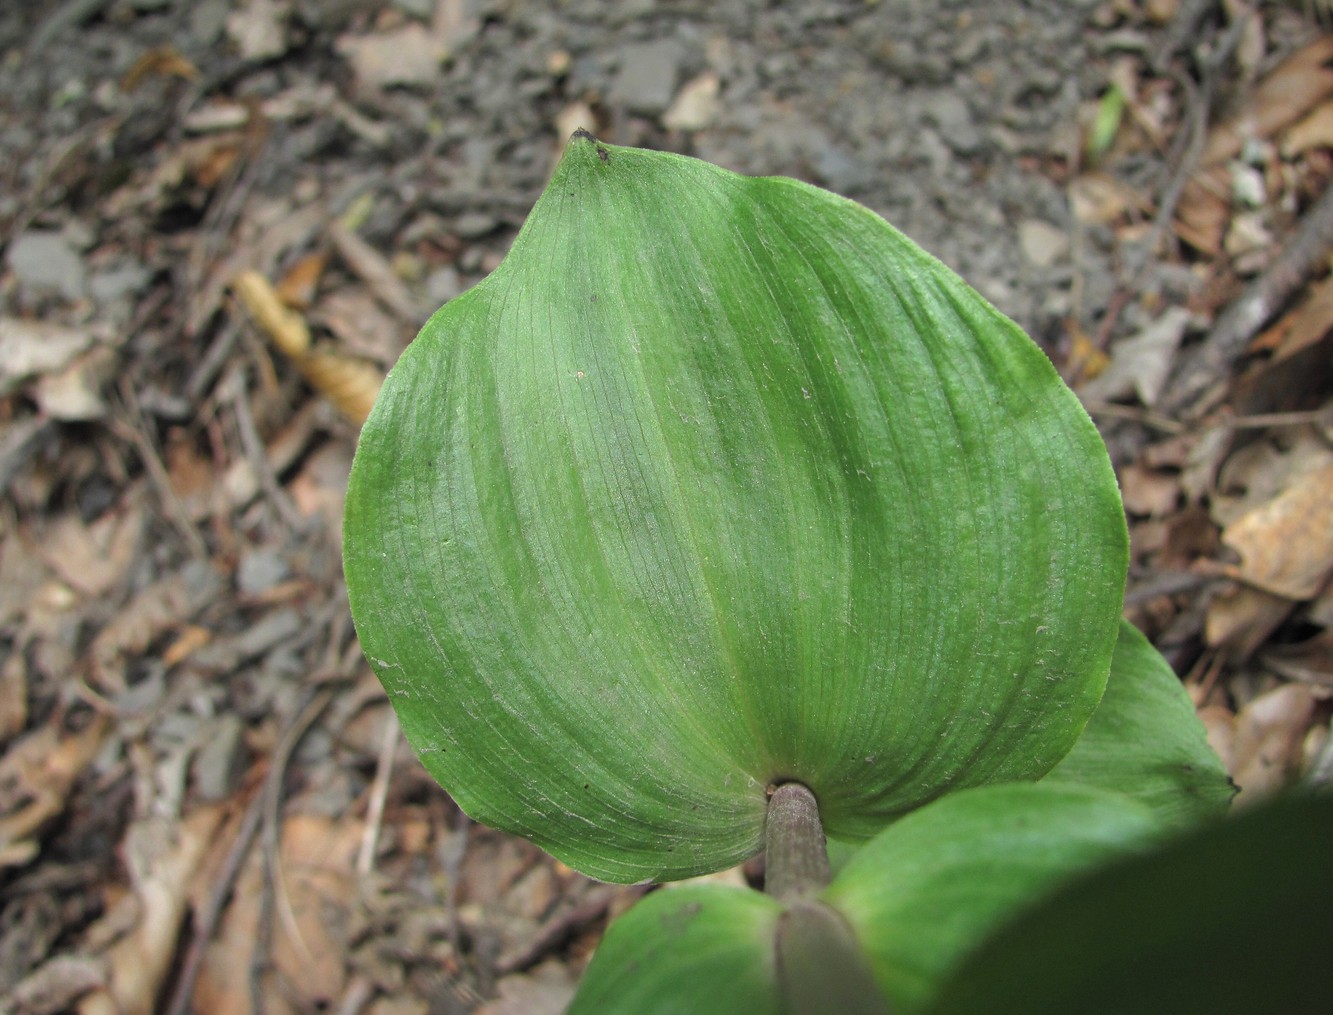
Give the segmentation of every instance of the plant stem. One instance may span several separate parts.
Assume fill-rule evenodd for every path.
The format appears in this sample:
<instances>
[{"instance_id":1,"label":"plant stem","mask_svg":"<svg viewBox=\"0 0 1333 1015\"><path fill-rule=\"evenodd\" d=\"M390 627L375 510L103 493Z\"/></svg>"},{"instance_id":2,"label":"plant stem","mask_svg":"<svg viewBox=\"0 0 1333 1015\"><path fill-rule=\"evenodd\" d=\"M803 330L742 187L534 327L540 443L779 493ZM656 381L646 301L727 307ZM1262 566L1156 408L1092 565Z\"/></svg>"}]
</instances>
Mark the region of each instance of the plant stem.
<instances>
[{"instance_id":1,"label":"plant stem","mask_svg":"<svg viewBox=\"0 0 1333 1015\"><path fill-rule=\"evenodd\" d=\"M809 789L798 783L792 782L779 785L769 800L766 823L765 892L782 902L792 903L815 896L830 882L830 872L825 839L815 797Z\"/></svg>"},{"instance_id":2,"label":"plant stem","mask_svg":"<svg viewBox=\"0 0 1333 1015\"><path fill-rule=\"evenodd\" d=\"M797 782L779 785L769 801L766 823L766 865L765 892L788 906L779 921L776 943L777 969L784 1015L807 1015L835 1011L843 1015L887 1015L888 1007L851 927L841 915L816 897L831 881L826 842L813 792Z\"/></svg>"}]
</instances>

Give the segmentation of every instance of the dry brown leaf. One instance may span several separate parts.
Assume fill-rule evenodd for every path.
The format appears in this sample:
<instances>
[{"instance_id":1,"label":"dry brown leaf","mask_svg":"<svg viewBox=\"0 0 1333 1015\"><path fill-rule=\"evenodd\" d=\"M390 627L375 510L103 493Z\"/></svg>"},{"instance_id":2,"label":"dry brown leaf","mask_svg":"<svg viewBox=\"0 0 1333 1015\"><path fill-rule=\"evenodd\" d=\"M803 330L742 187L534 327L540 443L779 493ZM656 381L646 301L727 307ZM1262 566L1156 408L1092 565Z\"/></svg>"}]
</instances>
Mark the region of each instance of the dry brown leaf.
<instances>
[{"instance_id":1,"label":"dry brown leaf","mask_svg":"<svg viewBox=\"0 0 1333 1015\"><path fill-rule=\"evenodd\" d=\"M514 974L503 978L496 984L500 996L476 1009L473 1015L558 1015L566 1009L573 997L575 985L569 970L563 963L548 961L529 973Z\"/></svg>"},{"instance_id":2,"label":"dry brown leaf","mask_svg":"<svg viewBox=\"0 0 1333 1015\"><path fill-rule=\"evenodd\" d=\"M98 633L90 647L90 678L102 691L123 692L126 687L122 664L127 656L141 654L164 632L189 620L217 594L221 584L220 576L207 564L187 564L182 571L162 579L140 592Z\"/></svg>"},{"instance_id":3,"label":"dry brown leaf","mask_svg":"<svg viewBox=\"0 0 1333 1015\"><path fill-rule=\"evenodd\" d=\"M348 976L344 961L349 946L344 937L350 926L357 888L354 864L365 825L359 820L296 814L284 820L281 831L280 871L273 884L273 935L270 971L263 980L264 1000L280 997L304 1011L339 1000ZM265 887L262 851L254 850L243 869L217 935L209 949L193 998L195 1010L202 1015L250 1015L248 984L236 977L235 969L251 967Z\"/></svg>"},{"instance_id":4,"label":"dry brown leaf","mask_svg":"<svg viewBox=\"0 0 1333 1015\"><path fill-rule=\"evenodd\" d=\"M1189 311L1173 306L1137 334L1118 340L1111 349L1110 360L1103 370L1078 387L1080 396L1088 400L1105 401L1136 395L1141 403L1149 408L1155 405L1165 385L1190 318Z\"/></svg>"},{"instance_id":5,"label":"dry brown leaf","mask_svg":"<svg viewBox=\"0 0 1333 1015\"><path fill-rule=\"evenodd\" d=\"M1218 594L1209 602L1204 627L1205 640L1209 647L1222 648L1231 659L1248 659L1291 613L1296 606L1291 600L1253 587L1238 584L1234 589Z\"/></svg>"},{"instance_id":6,"label":"dry brown leaf","mask_svg":"<svg viewBox=\"0 0 1333 1015\"><path fill-rule=\"evenodd\" d=\"M1320 591L1333 568L1333 465L1307 474L1277 497L1242 516L1224 530L1222 540L1241 554L1241 564L1232 570L1235 576L1253 586L1293 600L1311 599Z\"/></svg>"},{"instance_id":7,"label":"dry brown leaf","mask_svg":"<svg viewBox=\"0 0 1333 1015\"><path fill-rule=\"evenodd\" d=\"M382 305L402 321L416 328L423 315L415 300L388 260L340 220L329 224L329 235L343 261L359 277L363 280Z\"/></svg>"},{"instance_id":8,"label":"dry brown leaf","mask_svg":"<svg viewBox=\"0 0 1333 1015\"><path fill-rule=\"evenodd\" d=\"M382 372L372 364L332 353L315 352L297 363L303 374L347 419L359 425L366 420L378 394L383 378Z\"/></svg>"},{"instance_id":9,"label":"dry brown leaf","mask_svg":"<svg viewBox=\"0 0 1333 1015\"><path fill-rule=\"evenodd\" d=\"M1205 167L1217 166L1235 157L1249 138L1268 139L1305 116L1333 93L1333 36L1325 36L1292 55L1265 78L1237 115L1211 130L1199 165Z\"/></svg>"},{"instance_id":10,"label":"dry brown leaf","mask_svg":"<svg viewBox=\"0 0 1333 1015\"><path fill-rule=\"evenodd\" d=\"M285 305L276 291L262 275L253 271L245 271L237 275L232 284L234 290L250 314L279 349L290 358L298 360L309 352L311 343L309 331L302 316Z\"/></svg>"},{"instance_id":11,"label":"dry brown leaf","mask_svg":"<svg viewBox=\"0 0 1333 1015\"><path fill-rule=\"evenodd\" d=\"M145 525L145 513L140 505L122 513L109 512L91 525L85 525L77 513L66 513L46 532L40 544L40 552L57 574L67 583L85 596L92 598L103 596L121 583L136 554Z\"/></svg>"},{"instance_id":12,"label":"dry brown leaf","mask_svg":"<svg viewBox=\"0 0 1333 1015\"><path fill-rule=\"evenodd\" d=\"M1074 382L1089 382L1096 379L1110 364L1110 358L1081 329L1074 327L1068 356L1065 367L1065 373Z\"/></svg>"},{"instance_id":13,"label":"dry brown leaf","mask_svg":"<svg viewBox=\"0 0 1333 1015\"><path fill-rule=\"evenodd\" d=\"M1325 101L1287 131L1281 141L1280 149L1283 157L1292 160L1315 148L1333 147L1333 102Z\"/></svg>"},{"instance_id":14,"label":"dry brown leaf","mask_svg":"<svg viewBox=\"0 0 1333 1015\"><path fill-rule=\"evenodd\" d=\"M1271 646L1261 654L1260 660L1263 665L1287 679L1319 685L1333 690L1333 630L1326 629L1313 637L1295 644Z\"/></svg>"},{"instance_id":15,"label":"dry brown leaf","mask_svg":"<svg viewBox=\"0 0 1333 1015\"><path fill-rule=\"evenodd\" d=\"M33 387L33 397L42 413L50 418L67 422L84 422L101 419L106 415L107 406L101 392L115 376L120 364L116 352L109 347L99 346L79 357L61 371L40 376Z\"/></svg>"},{"instance_id":16,"label":"dry brown leaf","mask_svg":"<svg viewBox=\"0 0 1333 1015\"><path fill-rule=\"evenodd\" d=\"M306 310L311 306L328 261L327 253L320 251L308 254L301 258L281 277L276 288L277 294L281 302L287 306L301 310Z\"/></svg>"},{"instance_id":17,"label":"dry brown leaf","mask_svg":"<svg viewBox=\"0 0 1333 1015\"><path fill-rule=\"evenodd\" d=\"M281 351L285 353L313 386L323 394L352 422L363 423L378 393L383 373L371 364L335 353L311 348L309 330L303 317L284 305L270 283L255 271L245 271L236 277L232 286L247 309Z\"/></svg>"},{"instance_id":18,"label":"dry brown leaf","mask_svg":"<svg viewBox=\"0 0 1333 1015\"><path fill-rule=\"evenodd\" d=\"M1209 745L1219 757L1228 773L1235 772L1235 743L1236 717L1230 708L1222 705L1205 705L1197 709L1198 716L1205 729L1206 737Z\"/></svg>"},{"instance_id":19,"label":"dry brown leaf","mask_svg":"<svg viewBox=\"0 0 1333 1015\"><path fill-rule=\"evenodd\" d=\"M0 868L30 861L40 849L34 837L62 812L74 783L97 753L107 729L105 717L99 715L82 731L62 737L56 724L46 724L14 743L0 760Z\"/></svg>"},{"instance_id":20,"label":"dry brown leaf","mask_svg":"<svg viewBox=\"0 0 1333 1015\"><path fill-rule=\"evenodd\" d=\"M1215 257L1220 253L1232 210L1225 171L1214 170L1198 173L1185 184L1176 208L1175 230L1178 236L1201 253Z\"/></svg>"},{"instance_id":21,"label":"dry brown leaf","mask_svg":"<svg viewBox=\"0 0 1333 1015\"><path fill-rule=\"evenodd\" d=\"M438 78L441 64L448 55L448 45L440 35L417 22L408 22L400 27L371 35L343 34L335 42L335 50L350 63L359 86L368 90L379 90L395 85L409 85L429 82Z\"/></svg>"},{"instance_id":22,"label":"dry brown leaf","mask_svg":"<svg viewBox=\"0 0 1333 1015\"><path fill-rule=\"evenodd\" d=\"M1284 319L1288 324L1277 347L1274 358L1279 360L1284 359L1322 340L1333 326L1333 275L1311 286L1306 300L1294 311Z\"/></svg>"},{"instance_id":23,"label":"dry brown leaf","mask_svg":"<svg viewBox=\"0 0 1333 1015\"><path fill-rule=\"evenodd\" d=\"M1086 225L1111 225L1131 212L1142 215L1151 214L1152 204L1144 195L1130 185L1103 172L1095 171L1082 174L1070 184L1070 203L1075 218Z\"/></svg>"},{"instance_id":24,"label":"dry brown leaf","mask_svg":"<svg viewBox=\"0 0 1333 1015\"><path fill-rule=\"evenodd\" d=\"M123 75L120 82L121 91L131 92L146 78L151 76L166 77L174 76L187 80L195 80L201 75L197 67L169 44L151 49L139 57Z\"/></svg>"},{"instance_id":25,"label":"dry brown leaf","mask_svg":"<svg viewBox=\"0 0 1333 1015\"><path fill-rule=\"evenodd\" d=\"M105 986L108 979L106 965L100 958L68 955L59 955L44 963L15 986L10 999L20 1015L57 1015L71 1010L78 999L94 990Z\"/></svg>"},{"instance_id":26,"label":"dry brown leaf","mask_svg":"<svg viewBox=\"0 0 1333 1015\"><path fill-rule=\"evenodd\" d=\"M1131 514L1146 517L1162 517L1175 510L1180 494L1180 485L1178 476L1146 468L1136 463L1131 463L1118 471L1124 505Z\"/></svg>"},{"instance_id":27,"label":"dry brown leaf","mask_svg":"<svg viewBox=\"0 0 1333 1015\"><path fill-rule=\"evenodd\" d=\"M343 443L329 443L311 455L297 476L289 485L289 491L298 510L306 517L323 516L331 535L340 532L347 484L351 466L351 449Z\"/></svg>"},{"instance_id":28,"label":"dry brown leaf","mask_svg":"<svg viewBox=\"0 0 1333 1015\"><path fill-rule=\"evenodd\" d=\"M1256 441L1240 448L1230 455L1218 474L1217 488L1213 491L1210 505L1213 518L1224 528L1244 515L1261 507L1301 481L1302 477L1333 465L1333 450L1313 428L1306 427L1286 435L1286 444L1280 448L1273 440Z\"/></svg>"},{"instance_id":29,"label":"dry brown leaf","mask_svg":"<svg viewBox=\"0 0 1333 1015\"><path fill-rule=\"evenodd\" d=\"M100 325L69 327L52 323L0 316L0 397L14 391L21 382L30 377L59 373L108 335Z\"/></svg>"},{"instance_id":30,"label":"dry brown leaf","mask_svg":"<svg viewBox=\"0 0 1333 1015\"><path fill-rule=\"evenodd\" d=\"M110 986L82 999L77 1009L79 1015L152 1015L165 980L175 962L181 925L187 911L191 886L225 814L225 804L202 807L176 824L157 818L144 819L132 825L125 839L124 857L140 907L140 917L132 933L118 940L107 953L111 969Z\"/></svg>"},{"instance_id":31,"label":"dry brown leaf","mask_svg":"<svg viewBox=\"0 0 1333 1015\"><path fill-rule=\"evenodd\" d=\"M11 530L6 533L0 543L0 623L7 623L13 618L27 613L38 592L50 578L48 567L34 546L29 545L26 538L27 534Z\"/></svg>"},{"instance_id":32,"label":"dry brown leaf","mask_svg":"<svg viewBox=\"0 0 1333 1015\"><path fill-rule=\"evenodd\" d=\"M1235 767L1230 774L1241 790L1236 799L1238 805L1251 804L1287 786L1299 771L1304 740L1312 725L1316 707L1316 697L1310 688L1297 684L1284 684L1252 700L1236 715L1233 750Z\"/></svg>"},{"instance_id":33,"label":"dry brown leaf","mask_svg":"<svg viewBox=\"0 0 1333 1015\"><path fill-rule=\"evenodd\" d=\"M7 742L26 728L29 716L28 669L24 650L11 651L0 667L0 742Z\"/></svg>"},{"instance_id":34,"label":"dry brown leaf","mask_svg":"<svg viewBox=\"0 0 1333 1015\"><path fill-rule=\"evenodd\" d=\"M180 634L166 649L163 653L162 660L166 666L174 666L183 661L200 648L210 643L212 639L212 631L197 625L189 624L184 626Z\"/></svg>"},{"instance_id":35,"label":"dry brown leaf","mask_svg":"<svg viewBox=\"0 0 1333 1015\"><path fill-rule=\"evenodd\" d=\"M402 322L385 311L382 306L363 286L347 286L324 296L311 315L312 324L327 329L340 349L388 368L396 361L410 338Z\"/></svg>"}]
</instances>

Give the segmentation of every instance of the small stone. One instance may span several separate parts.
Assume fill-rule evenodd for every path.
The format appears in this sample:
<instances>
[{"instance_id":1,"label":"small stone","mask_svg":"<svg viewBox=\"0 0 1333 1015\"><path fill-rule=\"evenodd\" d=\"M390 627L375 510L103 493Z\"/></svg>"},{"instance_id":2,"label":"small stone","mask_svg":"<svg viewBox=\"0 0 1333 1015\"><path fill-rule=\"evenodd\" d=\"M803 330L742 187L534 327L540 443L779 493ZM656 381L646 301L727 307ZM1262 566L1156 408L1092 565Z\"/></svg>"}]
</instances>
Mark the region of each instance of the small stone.
<instances>
[{"instance_id":1,"label":"small stone","mask_svg":"<svg viewBox=\"0 0 1333 1015\"><path fill-rule=\"evenodd\" d=\"M627 45L620 51L619 70L610 88L611 99L625 106L632 112L655 116L662 114L672 101L683 55L680 45L673 40L666 39L652 42Z\"/></svg>"},{"instance_id":2,"label":"small stone","mask_svg":"<svg viewBox=\"0 0 1333 1015\"><path fill-rule=\"evenodd\" d=\"M495 216L482 212L473 211L461 214L454 222L453 230L456 235L465 239L473 239L482 237L493 231L499 224Z\"/></svg>"},{"instance_id":3,"label":"small stone","mask_svg":"<svg viewBox=\"0 0 1333 1015\"><path fill-rule=\"evenodd\" d=\"M214 727L205 739L193 762L194 782L201 798L208 801L225 800L236 788L242 771L244 726L240 718L233 713L223 713L214 720Z\"/></svg>"},{"instance_id":4,"label":"small stone","mask_svg":"<svg viewBox=\"0 0 1333 1015\"><path fill-rule=\"evenodd\" d=\"M99 306L103 308L139 294L148 283L152 276L150 271L139 262L125 262L114 267L101 270L94 273L90 282L90 293Z\"/></svg>"},{"instance_id":5,"label":"small stone","mask_svg":"<svg viewBox=\"0 0 1333 1015\"><path fill-rule=\"evenodd\" d=\"M424 284L425 295L430 306L440 306L459 295L465 288L465 284L456 267L452 265L443 265L428 276Z\"/></svg>"},{"instance_id":6,"label":"small stone","mask_svg":"<svg viewBox=\"0 0 1333 1015\"><path fill-rule=\"evenodd\" d=\"M424 21L429 21L434 11L435 5L434 0L392 0L391 5L397 8L409 16Z\"/></svg>"},{"instance_id":7,"label":"small stone","mask_svg":"<svg viewBox=\"0 0 1333 1015\"><path fill-rule=\"evenodd\" d=\"M672 130L700 130L710 125L716 117L719 107L720 77L712 71L700 75L684 85L663 117L663 125Z\"/></svg>"},{"instance_id":8,"label":"small stone","mask_svg":"<svg viewBox=\"0 0 1333 1015\"><path fill-rule=\"evenodd\" d=\"M268 550L261 549L244 553L239 560L236 576L238 591L244 595L255 596L267 591L288 577L290 571L287 563L281 556Z\"/></svg>"},{"instance_id":9,"label":"small stone","mask_svg":"<svg viewBox=\"0 0 1333 1015\"><path fill-rule=\"evenodd\" d=\"M233 11L226 20L225 29L230 41L244 61L256 62L276 58L286 53L288 46L285 20L289 12L273 0L250 0L243 8Z\"/></svg>"},{"instance_id":10,"label":"small stone","mask_svg":"<svg viewBox=\"0 0 1333 1015\"><path fill-rule=\"evenodd\" d=\"M1067 254L1069 249L1069 239L1066 233L1052 224L1040 219L1031 218L1021 221L1018 227L1018 237L1020 246L1028 261L1039 268L1048 268L1055 264Z\"/></svg>"},{"instance_id":11,"label":"small stone","mask_svg":"<svg viewBox=\"0 0 1333 1015\"><path fill-rule=\"evenodd\" d=\"M7 257L8 263L24 293L31 297L58 295L71 302L83 298L87 293L87 275L82 256L62 233L46 230L29 230L19 235L10 246Z\"/></svg>"},{"instance_id":12,"label":"small stone","mask_svg":"<svg viewBox=\"0 0 1333 1015\"><path fill-rule=\"evenodd\" d=\"M936 127L941 137L952 151L962 156L976 155L983 148L984 140L975 123L971 110L961 97L951 92L942 92L933 96L924 110L924 118Z\"/></svg>"}]
</instances>

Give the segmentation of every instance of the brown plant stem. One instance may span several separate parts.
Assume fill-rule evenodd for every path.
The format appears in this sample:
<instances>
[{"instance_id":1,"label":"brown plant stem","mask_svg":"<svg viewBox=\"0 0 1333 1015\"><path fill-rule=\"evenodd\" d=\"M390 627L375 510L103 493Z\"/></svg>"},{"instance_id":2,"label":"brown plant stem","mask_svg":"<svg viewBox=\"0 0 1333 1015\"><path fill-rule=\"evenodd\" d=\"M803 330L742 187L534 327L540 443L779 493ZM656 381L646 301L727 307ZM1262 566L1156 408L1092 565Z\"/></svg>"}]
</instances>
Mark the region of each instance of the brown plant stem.
<instances>
[{"instance_id":1,"label":"brown plant stem","mask_svg":"<svg viewBox=\"0 0 1333 1015\"><path fill-rule=\"evenodd\" d=\"M780 785L769 799L766 823L766 863L765 892L788 907L779 920L775 945L780 994L785 1015L817 1015L828 1011L842 1015L888 1015L889 1009L851 927L839 912L817 899L831 879L825 839L815 797L809 789L797 782Z\"/></svg>"},{"instance_id":2,"label":"brown plant stem","mask_svg":"<svg viewBox=\"0 0 1333 1015\"><path fill-rule=\"evenodd\" d=\"M815 797L809 789L799 783L791 782L778 786L769 800L766 823L765 892L780 901L789 903L813 897L830 883L830 872L825 839Z\"/></svg>"}]
</instances>

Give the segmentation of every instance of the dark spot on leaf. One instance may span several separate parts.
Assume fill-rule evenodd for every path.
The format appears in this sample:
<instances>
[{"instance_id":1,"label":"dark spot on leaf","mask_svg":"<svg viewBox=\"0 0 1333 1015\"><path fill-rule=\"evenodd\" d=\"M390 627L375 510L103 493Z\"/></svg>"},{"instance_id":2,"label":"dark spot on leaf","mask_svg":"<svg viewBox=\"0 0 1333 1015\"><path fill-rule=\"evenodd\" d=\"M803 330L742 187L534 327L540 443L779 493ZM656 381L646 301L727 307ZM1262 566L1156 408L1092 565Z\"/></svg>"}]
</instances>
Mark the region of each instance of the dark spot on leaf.
<instances>
[{"instance_id":1,"label":"dark spot on leaf","mask_svg":"<svg viewBox=\"0 0 1333 1015\"><path fill-rule=\"evenodd\" d=\"M590 301L592 302L596 302L598 298L595 294L590 297Z\"/></svg>"},{"instance_id":2,"label":"dark spot on leaf","mask_svg":"<svg viewBox=\"0 0 1333 1015\"><path fill-rule=\"evenodd\" d=\"M604 162L609 161L609 153L607 149L599 145L597 148L597 153L600 160Z\"/></svg>"},{"instance_id":3,"label":"dark spot on leaf","mask_svg":"<svg viewBox=\"0 0 1333 1015\"><path fill-rule=\"evenodd\" d=\"M589 789L589 785L590 784L586 783L582 785L584 790L588 790Z\"/></svg>"}]
</instances>

